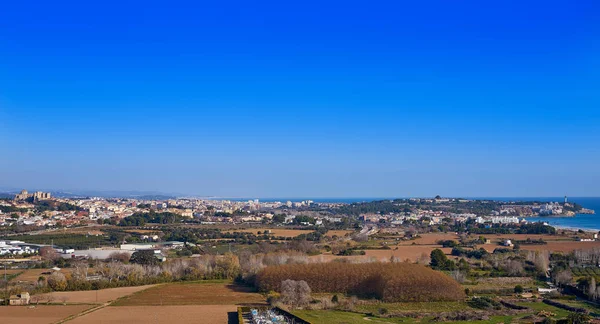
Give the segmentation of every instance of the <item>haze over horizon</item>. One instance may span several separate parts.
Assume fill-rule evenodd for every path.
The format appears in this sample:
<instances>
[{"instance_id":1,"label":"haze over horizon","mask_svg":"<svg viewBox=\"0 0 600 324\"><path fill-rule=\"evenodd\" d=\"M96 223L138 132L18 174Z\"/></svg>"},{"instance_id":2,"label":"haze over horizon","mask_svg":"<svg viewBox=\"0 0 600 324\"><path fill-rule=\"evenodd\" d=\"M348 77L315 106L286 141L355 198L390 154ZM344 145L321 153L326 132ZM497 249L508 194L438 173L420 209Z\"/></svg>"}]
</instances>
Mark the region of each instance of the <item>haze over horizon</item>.
<instances>
[{"instance_id":1,"label":"haze over horizon","mask_svg":"<svg viewBox=\"0 0 600 324\"><path fill-rule=\"evenodd\" d=\"M544 1L490 3L433 1L403 4L385 1L364 11L361 2L246 3L209 4L175 1L166 6L148 2L144 6L108 1L99 6L82 2L40 3L6 3L0 13L0 146L0 186L30 189L173 192L192 195L233 197L494 197L600 196L600 45L599 2L589 0L572 2Z\"/></svg>"}]
</instances>

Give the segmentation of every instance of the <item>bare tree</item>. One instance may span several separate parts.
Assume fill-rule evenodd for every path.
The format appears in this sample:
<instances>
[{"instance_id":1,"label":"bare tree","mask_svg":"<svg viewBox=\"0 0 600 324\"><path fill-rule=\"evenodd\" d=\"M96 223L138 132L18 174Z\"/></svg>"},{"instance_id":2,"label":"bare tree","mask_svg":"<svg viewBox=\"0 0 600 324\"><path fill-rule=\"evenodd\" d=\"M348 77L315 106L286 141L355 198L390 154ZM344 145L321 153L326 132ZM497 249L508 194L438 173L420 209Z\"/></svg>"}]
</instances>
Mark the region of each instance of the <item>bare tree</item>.
<instances>
[{"instance_id":1,"label":"bare tree","mask_svg":"<svg viewBox=\"0 0 600 324\"><path fill-rule=\"evenodd\" d=\"M461 271L459 270L455 270L451 272L451 277L455 280L460 283L464 283L465 279L466 279L466 275Z\"/></svg>"},{"instance_id":2,"label":"bare tree","mask_svg":"<svg viewBox=\"0 0 600 324\"><path fill-rule=\"evenodd\" d=\"M568 270L564 270L557 273L556 274L554 278L554 280L556 284L561 286L567 284L571 282L573 277L572 278L572 273Z\"/></svg>"},{"instance_id":3,"label":"bare tree","mask_svg":"<svg viewBox=\"0 0 600 324\"><path fill-rule=\"evenodd\" d=\"M281 284L281 301L285 304L295 307L304 306L308 304L311 300L311 290L309 286L306 281L285 280Z\"/></svg>"},{"instance_id":4,"label":"bare tree","mask_svg":"<svg viewBox=\"0 0 600 324\"><path fill-rule=\"evenodd\" d=\"M510 277L511 276L520 276L524 274L525 272L523 266L521 262L517 260L508 260L506 263L506 270Z\"/></svg>"},{"instance_id":5,"label":"bare tree","mask_svg":"<svg viewBox=\"0 0 600 324\"><path fill-rule=\"evenodd\" d=\"M50 293L52 294L48 294L46 300L46 304L48 304L52 303L55 299L55 298L54 294Z\"/></svg>"},{"instance_id":6,"label":"bare tree","mask_svg":"<svg viewBox=\"0 0 600 324\"><path fill-rule=\"evenodd\" d=\"M595 277L592 276L589 282L588 289L588 295L592 300L597 298L596 293L597 290Z\"/></svg>"}]
</instances>

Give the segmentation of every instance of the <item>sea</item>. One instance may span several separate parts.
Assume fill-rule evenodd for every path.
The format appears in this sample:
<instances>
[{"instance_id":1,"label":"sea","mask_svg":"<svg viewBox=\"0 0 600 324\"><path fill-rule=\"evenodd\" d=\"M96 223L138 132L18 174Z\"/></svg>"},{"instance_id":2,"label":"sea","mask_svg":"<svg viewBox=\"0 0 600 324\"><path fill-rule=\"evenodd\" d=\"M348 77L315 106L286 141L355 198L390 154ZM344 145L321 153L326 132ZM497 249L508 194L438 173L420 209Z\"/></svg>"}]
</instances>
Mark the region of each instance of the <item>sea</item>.
<instances>
[{"instance_id":1,"label":"sea","mask_svg":"<svg viewBox=\"0 0 600 324\"><path fill-rule=\"evenodd\" d=\"M578 229L589 231L600 231L600 197L568 197L568 201L572 203L577 203L581 205L585 208L595 210L597 214L578 214L573 217L532 217L524 218L528 221L535 222L543 221L552 226L559 228ZM390 197L370 197L348 198L299 198L263 198L259 201L266 202L272 202L279 201L284 202L289 201L296 202L308 200L321 203L350 203L367 202L381 200L398 199ZM474 199L489 200L504 201L508 202L513 201L529 201L552 202L563 202L565 197L463 197L466 199ZM255 199L253 198L218 198L221 199L226 199L238 201L245 201Z\"/></svg>"}]
</instances>

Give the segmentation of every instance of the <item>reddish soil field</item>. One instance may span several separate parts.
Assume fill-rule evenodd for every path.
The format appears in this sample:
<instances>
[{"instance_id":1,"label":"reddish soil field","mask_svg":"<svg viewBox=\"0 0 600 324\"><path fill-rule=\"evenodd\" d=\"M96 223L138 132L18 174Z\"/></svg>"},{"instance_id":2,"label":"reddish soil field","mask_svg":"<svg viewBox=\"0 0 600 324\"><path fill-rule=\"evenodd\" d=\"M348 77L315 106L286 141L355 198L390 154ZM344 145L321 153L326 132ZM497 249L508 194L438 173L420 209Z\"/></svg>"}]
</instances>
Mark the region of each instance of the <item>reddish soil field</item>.
<instances>
[{"instance_id":1,"label":"reddish soil field","mask_svg":"<svg viewBox=\"0 0 600 324\"><path fill-rule=\"evenodd\" d=\"M160 285L131 295L117 301L112 305L119 306L135 306L190 305L234 305L257 304L265 304L265 299L262 295L253 292L251 288L235 285L230 283L199 282L195 283L175 283Z\"/></svg>"},{"instance_id":2,"label":"reddish soil field","mask_svg":"<svg viewBox=\"0 0 600 324\"><path fill-rule=\"evenodd\" d=\"M218 324L228 323L228 313L233 313L234 318L237 319L237 306L233 305L223 305L183 306L134 306L106 307L96 311L74 319L67 323L78 324L102 324L115 323L119 324L146 323L170 323L185 324L189 323Z\"/></svg>"},{"instance_id":3,"label":"reddish soil field","mask_svg":"<svg viewBox=\"0 0 600 324\"><path fill-rule=\"evenodd\" d=\"M84 304L105 303L146 289L156 286L154 285L147 285L145 286L129 287L113 288L94 291L81 291L55 292L38 295L38 296L42 301L47 300L50 295L54 302L57 303L57 302L61 303L64 301L68 304Z\"/></svg>"},{"instance_id":4,"label":"reddish soil field","mask_svg":"<svg viewBox=\"0 0 600 324\"><path fill-rule=\"evenodd\" d=\"M452 248L442 248L438 245L412 245L410 246L399 246L397 251L395 246L390 250L365 250L366 254L366 257L374 257L381 261L389 261L392 256L398 258L403 261L407 259L413 262L419 258L425 253L428 257L433 249L441 249L445 254L450 255Z\"/></svg>"},{"instance_id":5,"label":"reddish soil field","mask_svg":"<svg viewBox=\"0 0 600 324\"><path fill-rule=\"evenodd\" d=\"M471 235L470 238L475 239L479 237L479 236L483 236L487 239L491 240L493 242L497 242L504 239L521 240L526 240L529 238L533 240L543 239L545 241L559 241L572 240L573 238L569 236L554 235L536 234L493 234L488 235Z\"/></svg>"},{"instance_id":6,"label":"reddish soil field","mask_svg":"<svg viewBox=\"0 0 600 324\"><path fill-rule=\"evenodd\" d=\"M79 313L92 307L89 305L69 305L65 306L61 305L41 305L36 307L26 306L9 306L0 308L0 323L21 324L45 324L54 323L60 320Z\"/></svg>"},{"instance_id":7,"label":"reddish soil field","mask_svg":"<svg viewBox=\"0 0 600 324\"><path fill-rule=\"evenodd\" d=\"M418 245L432 245L437 244L438 241L443 240L453 240L458 241L459 237L453 233L429 233L425 234L420 234L421 237L414 240L404 241L399 244L402 245L411 245L414 243Z\"/></svg>"},{"instance_id":8,"label":"reddish soil field","mask_svg":"<svg viewBox=\"0 0 600 324\"><path fill-rule=\"evenodd\" d=\"M600 241L590 242L581 242L573 241L571 242L548 242L548 244L542 245L521 245L521 250L530 250L535 251L546 250L556 252L571 252L575 250L588 250L596 248L600 248Z\"/></svg>"},{"instance_id":9,"label":"reddish soil field","mask_svg":"<svg viewBox=\"0 0 600 324\"><path fill-rule=\"evenodd\" d=\"M328 254L323 255L319 255L308 257L313 262L329 262L338 259L359 260L382 261L386 262L390 260L392 256L398 258L402 261L408 259L412 262L417 261L424 253L427 257L435 249L441 249L445 254L450 255L451 251L451 248L442 248L438 245L412 245L408 246L398 246L398 250L395 250L396 246L389 250L365 250L365 256L340 256Z\"/></svg>"}]
</instances>

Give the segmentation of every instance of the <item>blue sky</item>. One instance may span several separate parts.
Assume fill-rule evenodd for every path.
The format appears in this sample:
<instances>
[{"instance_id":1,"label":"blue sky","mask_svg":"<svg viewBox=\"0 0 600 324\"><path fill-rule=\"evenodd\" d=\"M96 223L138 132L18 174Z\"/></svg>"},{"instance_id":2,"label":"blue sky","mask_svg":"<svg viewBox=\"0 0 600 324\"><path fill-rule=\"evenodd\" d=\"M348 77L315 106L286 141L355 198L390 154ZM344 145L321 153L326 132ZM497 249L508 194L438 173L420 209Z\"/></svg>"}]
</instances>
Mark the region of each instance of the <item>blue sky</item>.
<instances>
[{"instance_id":1,"label":"blue sky","mask_svg":"<svg viewBox=\"0 0 600 324\"><path fill-rule=\"evenodd\" d=\"M43 189L146 190L232 197L316 197L471 196L600 196L600 90L600 4L591 1L401 1L259 2L167 2L52 2L42 1L6 3L0 11L0 145L0 187Z\"/></svg>"}]
</instances>

